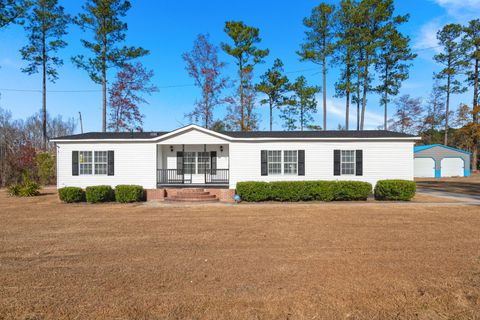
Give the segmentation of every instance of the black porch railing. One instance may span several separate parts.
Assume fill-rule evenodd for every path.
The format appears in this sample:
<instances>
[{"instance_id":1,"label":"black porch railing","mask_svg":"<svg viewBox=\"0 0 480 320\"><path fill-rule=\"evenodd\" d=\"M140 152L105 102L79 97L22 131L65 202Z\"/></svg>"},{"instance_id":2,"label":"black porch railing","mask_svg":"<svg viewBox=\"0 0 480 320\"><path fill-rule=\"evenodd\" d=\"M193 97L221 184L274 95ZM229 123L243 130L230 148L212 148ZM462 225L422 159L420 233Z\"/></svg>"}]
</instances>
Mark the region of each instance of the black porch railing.
<instances>
[{"instance_id":1,"label":"black porch railing","mask_svg":"<svg viewBox=\"0 0 480 320\"><path fill-rule=\"evenodd\" d=\"M196 174L188 173L181 169L157 169L157 184L162 185L195 184L216 184L229 185L229 169L206 169L205 172Z\"/></svg>"}]
</instances>

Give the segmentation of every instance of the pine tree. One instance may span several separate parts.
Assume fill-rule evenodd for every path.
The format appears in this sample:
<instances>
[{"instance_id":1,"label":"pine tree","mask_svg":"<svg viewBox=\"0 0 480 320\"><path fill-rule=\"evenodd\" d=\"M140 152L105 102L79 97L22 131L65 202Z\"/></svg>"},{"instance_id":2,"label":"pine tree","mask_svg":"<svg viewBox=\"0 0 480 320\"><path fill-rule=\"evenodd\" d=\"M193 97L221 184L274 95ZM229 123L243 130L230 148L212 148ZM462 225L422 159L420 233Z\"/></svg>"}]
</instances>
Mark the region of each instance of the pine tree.
<instances>
[{"instance_id":1,"label":"pine tree","mask_svg":"<svg viewBox=\"0 0 480 320\"><path fill-rule=\"evenodd\" d=\"M442 52L434 56L435 61L443 65L443 69L434 76L440 80L444 80L445 84L439 87L446 94L445 123L444 144L448 145L449 118L450 106L450 98L451 94L466 92L466 88L457 78L466 66L465 53L464 48L460 41L463 29L461 25L455 24L448 24L441 29L437 34L437 38L442 49Z\"/></svg>"},{"instance_id":2,"label":"pine tree","mask_svg":"<svg viewBox=\"0 0 480 320\"><path fill-rule=\"evenodd\" d=\"M270 131L272 131L273 121L273 109L278 108L283 105L287 103L288 98L285 94L287 93L289 86L289 81L287 77L283 73L283 63L279 58L274 61L273 67L267 70L266 73L261 76L261 82L254 87L259 92L264 94L268 97L260 101L261 104L268 104L269 108L270 122Z\"/></svg>"},{"instance_id":3,"label":"pine tree","mask_svg":"<svg viewBox=\"0 0 480 320\"><path fill-rule=\"evenodd\" d=\"M344 130L349 130L350 105L355 88L356 61L355 60L356 43L355 22L355 16L357 8L357 3L352 0L342 0L336 15L337 28L336 35L337 40L334 49L334 63L340 67L340 79L335 83L336 95L338 97L345 97L345 123Z\"/></svg>"},{"instance_id":4,"label":"pine tree","mask_svg":"<svg viewBox=\"0 0 480 320\"><path fill-rule=\"evenodd\" d=\"M367 94L373 89L371 83L373 79L370 68L375 65L378 58L378 49L382 46L382 42L388 32L398 24L405 18L400 16L393 17L394 6L393 5L393 0L362 0L359 5L359 15L360 19L356 20L358 25L357 30L357 36L359 40L359 51L360 55L358 61L359 74L361 82L361 98L359 93L356 99L361 99L360 131L364 129L365 116L367 99Z\"/></svg>"},{"instance_id":5,"label":"pine tree","mask_svg":"<svg viewBox=\"0 0 480 320\"><path fill-rule=\"evenodd\" d=\"M305 33L306 37L305 42L302 44L301 49L298 53L302 61L309 61L322 65L322 79L323 101L323 129L326 130L327 124L327 101L326 82L328 57L332 55L334 47L334 41L335 11L335 6L324 3L322 3L312 10L310 17L304 19L303 23L307 30Z\"/></svg>"},{"instance_id":6,"label":"pine tree","mask_svg":"<svg viewBox=\"0 0 480 320\"><path fill-rule=\"evenodd\" d=\"M401 34L397 29L391 28L385 35L382 40L381 48L378 57L375 68L379 75L380 85L376 86L376 91L382 95L381 102L384 106L384 130L387 130L388 108L388 104L390 101L390 96L394 96L398 95L402 82L408 79L409 72L409 68L411 65L411 60L415 59L417 55L412 52L409 45L410 39Z\"/></svg>"},{"instance_id":7,"label":"pine tree","mask_svg":"<svg viewBox=\"0 0 480 320\"><path fill-rule=\"evenodd\" d=\"M226 64L218 60L218 48L209 41L209 36L200 34L195 41L193 49L189 52L182 55L183 60L186 62L186 69L190 77L193 78L195 86L200 87L202 96L201 99L195 102L195 109L187 116L196 122L200 121L205 128L210 128L214 120L213 115L214 108L225 102L225 98L221 98L221 94L228 84L228 78L222 75L222 70Z\"/></svg>"},{"instance_id":8,"label":"pine tree","mask_svg":"<svg viewBox=\"0 0 480 320\"><path fill-rule=\"evenodd\" d=\"M316 86L308 86L305 77L301 76L296 79L296 80L290 87L290 89L294 94L289 104L282 109L282 115L281 117L285 122L284 126L289 130L299 129L302 131L307 128L318 130L319 127L312 125L313 119L313 115L317 110L316 94L320 92L320 88Z\"/></svg>"},{"instance_id":9,"label":"pine tree","mask_svg":"<svg viewBox=\"0 0 480 320\"><path fill-rule=\"evenodd\" d=\"M479 92L480 76L480 19L476 19L469 22L468 26L464 27L464 35L462 39L463 47L467 49L466 51L468 64L467 75L469 84L472 85L473 89L472 118L473 126L479 128L477 129L480 133L480 124L479 120L480 114L480 96ZM480 143L479 139L474 139L472 149L472 171L477 172L478 170L478 148Z\"/></svg>"},{"instance_id":10,"label":"pine tree","mask_svg":"<svg viewBox=\"0 0 480 320\"><path fill-rule=\"evenodd\" d=\"M21 70L30 75L40 72L42 75L42 89L43 149L46 150L47 146L47 79L53 83L58 79L58 73L57 68L63 65L63 60L55 55L60 49L65 48L67 44L62 38L67 34L66 29L71 17L64 12L64 8L58 5L58 0L36 0L33 5L32 11L27 17L28 23L25 27L28 34L29 43L20 50L24 60L29 62L28 66Z\"/></svg>"},{"instance_id":11,"label":"pine tree","mask_svg":"<svg viewBox=\"0 0 480 320\"><path fill-rule=\"evenodd\" d=\"M31 4L31 1L21 0L2 0L0 3L0 29L1 29L13 23L23 23L22 19L24 15L28 9Z\"/></svg>"},{"instance_id":12,"label":"pine tree","mask_svg":"<svg viewBox=\"0 0 480 320\"><path fill-rule=\"evenodd\" d=\"M238 68L238 73L239 83L238 92L240 100L236 107L232 107L230 111L238 112L238 124L240 131L251 131L254 119L254 101L251 99L252 95L251 91L252 87L251 81L253 74L254 66L259 63L263 63L263 58L269 54L269 49L260 49L254 46L262 41L259 35L259 29L245 25L242 21L226 21L224 29L225 33L229 36L233 44L222 43L221 46L226 53L233 57ZM237 115L229 115L236 119Z\"/></svg>"},{"instance_id":13,"label":"pine tree","mask_svg":"<svg viewBox=\"0 0 480 320\"><path fill-rule=\"evenodd\" d=\"M130 60L146 55L150 52L140 47L118 47L120 43L124 42L126 37L125 33L128 28L126 23L121 20L125 16L131 5L129 1L121 0L88 0L83 7L84 12L75 17L74 21L83 31L90 30L93 32L93 41L82 39L81 41L84 47L92 52L92 56L87 58L83 55L78 55L72 58L73 63L79 68L84 69L95 83L102 84L102 131L106 131L107 89L107 71L112 67L121 67Z\"/></svg>"}]
</instances>

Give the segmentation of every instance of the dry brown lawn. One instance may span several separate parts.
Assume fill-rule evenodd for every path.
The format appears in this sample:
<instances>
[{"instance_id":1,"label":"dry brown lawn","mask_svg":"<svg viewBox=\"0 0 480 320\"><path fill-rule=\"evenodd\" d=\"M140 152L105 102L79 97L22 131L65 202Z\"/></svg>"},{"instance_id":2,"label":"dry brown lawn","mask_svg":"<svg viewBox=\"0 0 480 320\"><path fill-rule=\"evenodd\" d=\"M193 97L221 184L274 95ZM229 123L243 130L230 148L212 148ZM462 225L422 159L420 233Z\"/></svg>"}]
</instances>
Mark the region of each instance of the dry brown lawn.
<instances>
[{"instance_id":1,"label":"dry brown lawn","mask_svg":"<svg viewBox=\"0 0 480 320\"><path fill-rule=\"evenodd\" d=\"M10 198L0 191L0 319L299 319L480 319L480 207L452 203L448 204L342 203L321 204L215 205L188 207L137 205L68 205L59 203L55 194L28 199Z\"/></svg>"}]
</instances>

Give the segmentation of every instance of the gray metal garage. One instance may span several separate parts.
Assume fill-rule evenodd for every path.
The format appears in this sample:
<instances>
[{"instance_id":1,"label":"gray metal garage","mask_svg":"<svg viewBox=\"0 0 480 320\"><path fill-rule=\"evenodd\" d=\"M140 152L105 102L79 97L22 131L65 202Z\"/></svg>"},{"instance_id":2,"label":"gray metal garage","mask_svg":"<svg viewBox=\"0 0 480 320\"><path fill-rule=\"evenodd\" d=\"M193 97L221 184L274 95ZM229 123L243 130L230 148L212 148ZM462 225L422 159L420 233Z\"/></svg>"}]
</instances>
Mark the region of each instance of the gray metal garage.
<instances>
[{"instance_id":1,"label":"gray metal garage","mask_svg":"<svg viewBox=\"0 0 480 320\"><path fill-rule=\"evenodd\" d=\"M466 176L470 176L470 159L471 153L451 147L439 144L433 144L414 147L414 177L433 177L438 178L443 177Z\"/></svg>"}]
</instances>

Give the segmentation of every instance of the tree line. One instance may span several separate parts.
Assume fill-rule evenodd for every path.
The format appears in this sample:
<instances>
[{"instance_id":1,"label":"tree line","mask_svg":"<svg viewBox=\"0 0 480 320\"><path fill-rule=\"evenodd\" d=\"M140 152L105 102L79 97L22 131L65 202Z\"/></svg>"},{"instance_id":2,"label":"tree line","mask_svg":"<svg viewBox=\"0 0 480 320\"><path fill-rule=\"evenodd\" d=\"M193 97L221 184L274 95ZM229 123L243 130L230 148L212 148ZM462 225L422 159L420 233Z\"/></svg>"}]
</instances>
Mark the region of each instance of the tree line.
<instances>
[{"instance_id":1,"label":"tree line","mask_svg":"<svg viewBox=\"0 0 480 320\"><path fill-rule=\"evenodd\" d=\"M394 123L408 122L402 116L404 106L415 106L406 97L394 98L399 94L402 84L408 77L412 62L417 56L411 49L410 38L401 32L400 27L409 21L409 15L394 15L394 0L340 0L337 5L322 3L312 9L310 15L303 19L304 36L296 53L299 60L316 64L321 70L318 85L308 83L304 75L291 80L286 75L283 62L277 58L265 73L256 78L255 70L271 53L269 49L261 46L260 30L241 21L227 21L223 27L228 40L217 45L211 42L208 34L200 34L194 42L192 50L183 54L187 72L202 92L187 117L210 129L251 131L259 128L258 108L262 105L269 107L269 129L273 130L273 120L277 112L284 128L288 130L326 130L328 122L327 81L335 81L335 91L332 95L345 100L345 123L338 128L364 130L367 104L372 95L379 95L384 115L383 129L405 130L405 126ZM20 51L28 65L22 70L28 74L42 73L42 123L43 149L47 148L47 84L58 79L58 67L64 63L58 51L68 46L64 39L70 24L76 24L85 33L81 40L83 52L71 58L74 65L86 72L93 82L102 86L102 131L142 130L143 116L138 106L148 102L143 96L159 90L150 82L154 74L137 60L150 52L144 48L125 45L128 27L124 19L132 4L127 0L86 0L80 13L72 18L56 0L6 0L0 8L0 29L15 23L23 24L27 33L28 43ZM434 76L438 101L434 114L439 112L443 129L443 143L447 145L451 124L451 95L466 92L466 85L473 86L473 103L467 112L472 120L464 125L472 134L472 150L478 151L478 88L480 51L478 18L465 25L449 24L438 31L437 38L441 52L433 57L441 68ZM321 125L314 122L313 115L317 113L317 95L321 92L323 117ZM231 78L224 74L227 62L235 64L236 72ZM328 79L328 70L335 67L341 70L336 79ZM392 120L388 115L389 105L393 100L397 108ZM356 108L356 118L353 126L350 120L351 108ZM219 56L220 49L231 61L221 61ZM118 71L112 82L108 77L110 70ZM218 117L218 109L226 110L225 117Z\"/></svg>"}]
</instances>

